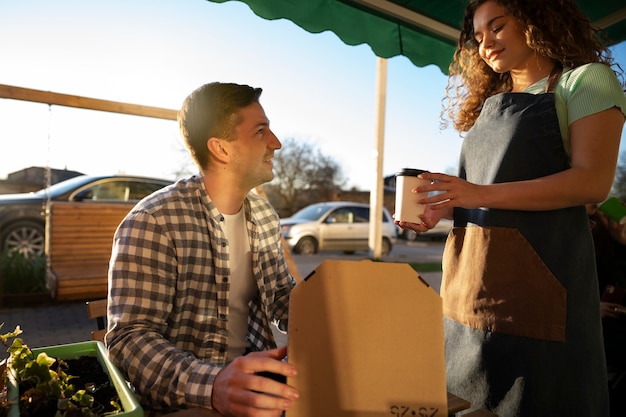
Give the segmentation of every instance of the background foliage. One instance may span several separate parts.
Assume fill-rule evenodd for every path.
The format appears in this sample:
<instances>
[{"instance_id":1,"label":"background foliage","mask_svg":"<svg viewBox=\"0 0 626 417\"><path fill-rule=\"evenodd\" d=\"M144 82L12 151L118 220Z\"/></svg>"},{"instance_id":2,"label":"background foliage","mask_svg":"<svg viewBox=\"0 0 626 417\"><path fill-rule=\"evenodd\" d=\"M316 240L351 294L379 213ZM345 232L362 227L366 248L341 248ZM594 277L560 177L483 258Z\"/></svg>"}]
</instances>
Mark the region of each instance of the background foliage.
<instances>
[{"instance_id":1,"label":"background foliage","mask_svg":"<svg viewBox=\"0 0 626 417\"><path fill-rule=\"evenodd\" d=\"M289 138L282 141L282 149L274 154L274 180L263 187L270 201L281 217L289 216L301 208L316 202L334 200L346 182L343 176L341 166L331 157L326 155L313 145L305 141Z\"/></svg>"},{"instance_id":2,"label":"background foliage","mask_svg":"<svg viewBox=\"0 0 626 417\"><path fill-rule=\"evenodd\" d=\"M42 292L47 291L45 278L46 268L46 262L45 255L33 255L26 257L19 252L9 250L5 248L0 256L0 277L2 277L2 293L7 294L18 294Z\"/></svg>"},{"instance_id":3,"label":"background foliage","mask_svg":"<svg viewBox=\"0 0 626 417\"><path fill-rule=\"evenodd\" d=\"M620 199L624 203L626 203L626 152L621 152L619 159L616 173L611 194L615 196Z\"/></svg>"}]
</instances>

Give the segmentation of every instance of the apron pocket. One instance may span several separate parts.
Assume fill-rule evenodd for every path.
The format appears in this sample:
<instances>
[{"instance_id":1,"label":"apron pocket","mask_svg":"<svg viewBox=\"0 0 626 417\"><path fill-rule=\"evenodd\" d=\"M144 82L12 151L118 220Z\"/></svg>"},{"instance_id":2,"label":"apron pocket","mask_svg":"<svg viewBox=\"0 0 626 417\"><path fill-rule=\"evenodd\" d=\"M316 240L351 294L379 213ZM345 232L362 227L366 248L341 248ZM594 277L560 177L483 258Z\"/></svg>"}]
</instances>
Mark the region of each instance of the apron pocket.
<instances>
[{"instance_id":1,"label":"apron pocket","mask_svg":"<svg viewBox=\"0 0 626 417\"><path fill-rule=\"evenodd\" d=\"M443 277L441 290L444 316L476 329L544 340L565 341L566 319L566 290L544 263L531 245L517 229L496 227L456 227L452 230L446 243L443 260Z\"/></svg>"}]
</instances>

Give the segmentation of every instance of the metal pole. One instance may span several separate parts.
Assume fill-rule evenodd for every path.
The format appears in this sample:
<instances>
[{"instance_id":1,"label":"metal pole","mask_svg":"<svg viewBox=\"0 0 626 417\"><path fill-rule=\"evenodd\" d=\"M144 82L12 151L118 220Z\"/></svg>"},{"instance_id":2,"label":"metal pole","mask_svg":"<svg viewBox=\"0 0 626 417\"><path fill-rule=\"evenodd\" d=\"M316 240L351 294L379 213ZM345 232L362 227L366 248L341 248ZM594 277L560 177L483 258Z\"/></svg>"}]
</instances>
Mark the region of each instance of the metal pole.
<instances>
[{"instance_id":1,"label":"metal pole","mask_svg":"<svg viewBox=\"0 0 626 417\"><path fill-rule=\"evenodd\" d=\"M384 192L383 185L383 167L384 145L385 116L386 102L387 60L383 58L377 57L376 103L376 115L374 155L375 171L375 180L370 193L370 219L369 244L371 256L374 260L380 260L382 251L382 220Z\"/></svg>"}]
</instances>

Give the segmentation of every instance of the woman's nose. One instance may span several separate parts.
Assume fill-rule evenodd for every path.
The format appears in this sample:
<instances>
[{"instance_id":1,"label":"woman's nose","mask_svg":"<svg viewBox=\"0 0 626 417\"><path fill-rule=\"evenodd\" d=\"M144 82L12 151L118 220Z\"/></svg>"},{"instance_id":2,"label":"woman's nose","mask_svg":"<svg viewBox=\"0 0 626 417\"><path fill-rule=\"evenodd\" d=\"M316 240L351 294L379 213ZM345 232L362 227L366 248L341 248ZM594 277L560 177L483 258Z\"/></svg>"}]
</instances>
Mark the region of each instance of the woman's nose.
<instances>
[{"instance_id":1,"label":"woman's nose","mask_svg":"<svg viewBox=\"0 0 626 417\"><path fill-rule=\"evenodd\" d=\"M494 41L495 37L491 31L487 31L484 35L481 43L481 47L484 48L488 48L492 46L493 46Z\"/></svg>"}]
</instances>

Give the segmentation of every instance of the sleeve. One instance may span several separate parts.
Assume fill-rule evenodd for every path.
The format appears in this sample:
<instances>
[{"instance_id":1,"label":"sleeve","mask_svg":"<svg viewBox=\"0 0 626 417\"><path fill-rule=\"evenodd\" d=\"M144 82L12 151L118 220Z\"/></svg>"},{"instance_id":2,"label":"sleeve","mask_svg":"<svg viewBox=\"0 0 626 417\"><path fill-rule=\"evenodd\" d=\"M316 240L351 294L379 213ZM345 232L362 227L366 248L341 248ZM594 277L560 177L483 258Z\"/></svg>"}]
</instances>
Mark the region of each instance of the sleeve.
<instances>
[{"instance_id":1,"label":"sleeve","mask_svg":"<svg viewBox=\"0 0 626 417\"><path fill-rule=\"evenodd\" d=\"M583 65L573 70L567 81L565 86L568 123L570 125L577 120L596 113L615 107L621 109L622 113L626 115L626 97L618 79L615 73L609 66L597 63Z\"/></svg>"},{"instance_id":2,"label":"sleeve","mask_svg":"<svg viewBox=\"0 0 626 417\"><path fill-rule=\"evenodd\" d=\"M290 293L292 289L295 285L295 281L288 270L287 264L284 255L284 248L279 230L279 245L278 268L276 291L274 299L273 312L273 319L277 322L279 322L279 328L282 330L286 329L288 316Z\"/></svg>"},{"instance_id":3,"label":"sleeve","mask_svg":"<svg viewBox=\"0 0 626 417\"><path fill-rule=\"evenodd\" d=\"M280 226L280 219L272 208L273 216L273 220L271 224L271 229L274 234L278 249L277 254L277 262L276 281L274 298L274 302L272 308L273 315L272 319L278 322L282 322L285 326L288 316L290 294L292 289L295 285L295 280L290 274L285 257L285 251L282 236L282 230Z\"/></svg>"},{"instance_id":4,"label":"sleeve","mask_svg":"<svg viewBox=\"0 0 626 417\"><path fill-rule=\"evenodd\" d=\"M257 215L257 219L261 229L259 234L261 251L260 265L265 284L264 291L266 295L263 299L268 301L267 310L269 320L279 325L280 330L285 328L287 321L291 289L295 286L295 281L289 272L285 256L279 217L271 205L263 199L258 198L253 200L253 209Z\"/></svg>"},{"instance_id":5,"label":"sleeve","mask_svg":"<svg viewBox=\"0 0 626 417\"><path fill-rule=\"evenodd\" d=\"M126 375L130 382L137 388L142 404L150 404L156 408L175 408L182 405L210 407L214 380L221 368L199 360L192 354L177 348L164 337L167 326L168 312L172 311L177 267L175 252L169 240L153 216L147 213L134 211L124 219L115 234L109 270L108 327L106 342L111 359Z\"/></svg>"}]
</instances>

